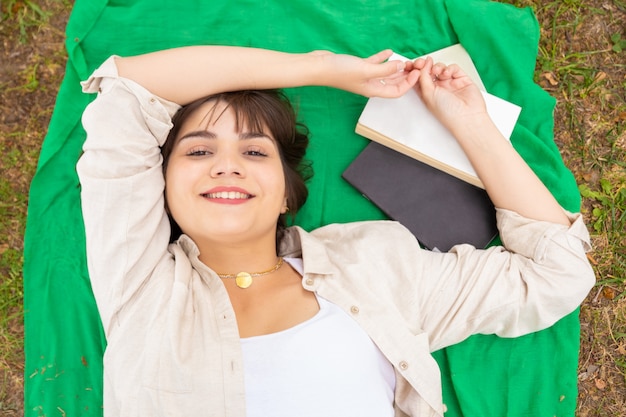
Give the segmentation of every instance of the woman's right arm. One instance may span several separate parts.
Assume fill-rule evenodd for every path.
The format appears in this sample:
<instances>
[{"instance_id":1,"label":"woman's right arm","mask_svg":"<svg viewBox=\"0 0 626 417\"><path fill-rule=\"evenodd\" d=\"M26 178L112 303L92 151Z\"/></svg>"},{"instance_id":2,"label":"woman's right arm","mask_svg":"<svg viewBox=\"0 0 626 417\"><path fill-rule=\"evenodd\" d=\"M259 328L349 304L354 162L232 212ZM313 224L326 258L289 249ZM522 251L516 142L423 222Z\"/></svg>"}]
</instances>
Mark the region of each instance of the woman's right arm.
<instances>
[{"instance_id":1,"label":"woman's right arm","mask_svg":"<svg viewBox=\"0 0 626 417\"><path fill-rule=\"evenodd\" d=\"M116 60L121 76L134 80L158 96L183 105L202 97L221 92L251 89L266 89L305 86L330 86L366 96L398 97L410 89L417 81L417 71L413 71L412 65L397 61L385 61L392 55L390 50L382 51L367 58L361 58L324 51L317 51L306 53L287 53L263 49L231 46L189 46L160 51Z\"/></svg>"}]
</instances>

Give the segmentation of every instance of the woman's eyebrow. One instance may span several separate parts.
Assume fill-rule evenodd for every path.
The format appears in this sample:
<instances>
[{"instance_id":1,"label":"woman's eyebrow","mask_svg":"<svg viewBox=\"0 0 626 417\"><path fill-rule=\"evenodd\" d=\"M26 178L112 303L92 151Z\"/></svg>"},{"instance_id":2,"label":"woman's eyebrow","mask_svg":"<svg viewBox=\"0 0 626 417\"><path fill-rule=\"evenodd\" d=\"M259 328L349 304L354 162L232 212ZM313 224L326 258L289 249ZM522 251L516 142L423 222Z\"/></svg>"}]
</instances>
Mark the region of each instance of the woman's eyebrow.
<instances>
[{"instance_id":1,"label":"woman's eyebrow","mask_svg":"<svg viewBox=\"0 0 626 417\"><path fill-rule=\"evenodd\" d=\"M205 130L200 130L196 131L192 131L185 134L178 139L179 143L180 142L187 139L197 138L204 139L216 139L218 135L213 132ZM268 135L262 132L240 132L239 135L239 139L244 140L250 139L265 138L272 141L274 140Z\"/></svg>"},{"instance_id":2,"label":"woman's eyebrow","mask_svg":"<svg viewBox=\"0 0 626 417\"><path fill-rule=\"evenodd\" d=\"M262 132L242 132L238 135L240 139L248 139L265 138L273 141L272 137Z\"/></svg>"},{"instance_id":3,"label":"woman's eyebrow","mask_svg":"<svg viewBox=\"0 0 626 417\"><path fill-rule=\"evenodd\" d=\"M178 142L180 142L187 139L197 138L210 139L214 139L218 136L214 133L209 131L203 130L200 130L196 131L192 131L185 134L178 139Z\"/></svg>"}]
</instances>

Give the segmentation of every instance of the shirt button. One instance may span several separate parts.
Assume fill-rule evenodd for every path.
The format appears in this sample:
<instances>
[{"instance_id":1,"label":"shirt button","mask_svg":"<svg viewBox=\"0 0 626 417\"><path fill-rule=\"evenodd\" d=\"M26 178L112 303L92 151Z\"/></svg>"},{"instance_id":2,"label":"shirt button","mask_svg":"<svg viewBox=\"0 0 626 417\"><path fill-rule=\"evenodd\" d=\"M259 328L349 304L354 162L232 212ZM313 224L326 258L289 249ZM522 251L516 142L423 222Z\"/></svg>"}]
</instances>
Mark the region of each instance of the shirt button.
<instances>
[{"instance_id":1,"label":"shirt button","mask_svg":"<svg viewBox=\"0 0 626 417\"><path fill-rule=\"evenodd\" d=\"M310 286L314 284L314 280L311 278L307 278L309 279L306 279L305 283Z\"/></svg>"},{"instance_id":2,"label":"shirt button","mask_svg":"<svg viewBox=\"0 0 626 417\"><path fill-rule=\"evenodd\" d=\"M350 310L352 314L358 314L360 310L359 311L359 307L355 306L351 306Z\"/></svg>"},{"instance_id":3,"label":"shirt button","mask_svg":"<svg viewBox=\"0 0 626 417\"><path fill-rule=\"evenodd\" d=\"M150 98L150 103L154 104L156 101L156 99L154 98Z\"/></svg>"},{"instance_id":4,"label":"shirt button","mask_svg":"<svg viewBox=\"0 0 626 417\"><path fill-rule=\"evenodd\" d=\"M406 361L403 361L399 362L399 367L401 370L405 370L408 369L409 365Z\"/></svg>"}]
</instances>

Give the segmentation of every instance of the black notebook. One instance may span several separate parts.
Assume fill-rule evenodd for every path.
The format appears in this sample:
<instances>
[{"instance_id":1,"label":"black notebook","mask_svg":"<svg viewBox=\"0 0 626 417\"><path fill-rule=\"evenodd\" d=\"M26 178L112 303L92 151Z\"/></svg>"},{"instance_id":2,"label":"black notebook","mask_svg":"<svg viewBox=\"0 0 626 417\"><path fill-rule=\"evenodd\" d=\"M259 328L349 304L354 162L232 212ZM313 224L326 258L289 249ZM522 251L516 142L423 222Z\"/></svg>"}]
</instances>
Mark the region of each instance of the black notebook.
<instances>
[{"instance_id":1,"label":"black notebook","mask_svg":"<svg viewBox=\"0 0 626 417\"><path fill-rule=\"evenodd\" d=\"M430 166L372 141L342 174L343 178L351 184L388 216L404 225L414 234L422 245L431 250L447 251L456 244L468 243L480 248L485 248L497 234L495 215L495 209L485 190L477 187Z\"/></svg>"}]
</instances>

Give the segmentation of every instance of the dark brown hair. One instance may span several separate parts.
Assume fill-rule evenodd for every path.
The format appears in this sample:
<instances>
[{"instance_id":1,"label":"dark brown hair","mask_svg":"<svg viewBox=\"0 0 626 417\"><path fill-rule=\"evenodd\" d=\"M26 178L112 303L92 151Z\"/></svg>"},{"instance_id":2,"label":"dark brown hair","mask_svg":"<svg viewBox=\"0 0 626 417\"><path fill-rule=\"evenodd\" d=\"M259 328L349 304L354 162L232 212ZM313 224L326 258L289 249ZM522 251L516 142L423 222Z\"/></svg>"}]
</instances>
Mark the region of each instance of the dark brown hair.
<instances>
[{"instance_id":1,"label":"dark brown hair","mask_svg":"<svg viewBox=\"0 0 626 417\"><path fill-rule=\"evenodd\" d=\"M215 105L207 112L207 117L214 120L220 116L213 113L220 103L226 103L225 109L229 108L234 111L236 124L235 128L238 132L244 128L261 132L267 129L277 144L284 172L287 200L289 210L288 214L292 219L307 200L308 190L305 183L312 175L311 164L304 159L309 140L309 132L305 125L298 122L292 105L284 93L278 90L246 90L240 91L220 93L197 100L181 108L172 119L173 127L161 149L163 160L163 174L166 174L170 155L176 143L176 139L182 125L186 119L205 103L214 101ZM278 247L287 224L287 214L282 214L278 217L276 242ZM171 238L172 242L178 238L182 232L180 228L170 214L170 221L172 228Z\"/></svg>"}]
</instances>

